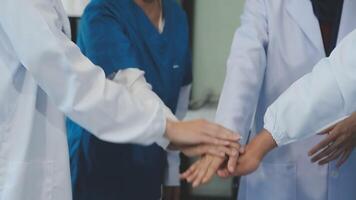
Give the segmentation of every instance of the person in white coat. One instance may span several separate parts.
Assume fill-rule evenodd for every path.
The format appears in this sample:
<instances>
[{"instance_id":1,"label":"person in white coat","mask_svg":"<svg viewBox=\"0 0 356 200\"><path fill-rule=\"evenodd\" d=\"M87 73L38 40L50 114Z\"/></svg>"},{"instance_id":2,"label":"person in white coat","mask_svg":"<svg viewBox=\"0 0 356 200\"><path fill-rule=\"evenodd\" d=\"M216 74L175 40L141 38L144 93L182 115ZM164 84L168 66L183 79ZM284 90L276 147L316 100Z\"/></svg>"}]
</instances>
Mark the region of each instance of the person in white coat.
<instances>
[{"instance_id":1,"label":"person in white coat","mask_svg":"<svg viewBox=\"0 0 356 200\"><path fill-rule=\"evenodd\" d=\"M72 198L70 183L68 149L64 123L64 114L90 131L102 140L119 143L158 144L165 149L168 145L170 140L175 148L181 149L188 154L199 154L213 151L217 154L230 152L224 146L219 146L217 153L211 145L228 145L237 138L232 132L217 125L202 121L182 122L174 122L174 118L144 80L142 72L135 70L119 71L115 79L116 83L106 79L103 70L91 63L69 39L69 24L60 0L0 0L0 15L0 170L0 200L68 200Z\"/></svg>"},{"instance_id":2,"label":"person in white coat","mask_svg":"<svg viewBox=\"0 0 356 200\"><path fill-rule=\"evenodd\" d=\"M354 125L356 106L356 88L354 83L356 82L356 59L355 55L356 47L356 29L340 43L329 57L323 59L314 67L312 71L295 82L272 103L268 108L264 117L264 127L247 145L245 150L237 162L237 167L232 174L227 166L223 166L216 172L219 176L223 177L247 175L257 170L266 155L275 148L279 147L310 138L319 133L327 132L331 130L347 128L346 132L337 130L329 135L319 144L310 152L317 151L321 147L325 145L324 150L330 149L341 149L348 153L348 149L344 147L349 145L348 141L337 144L333 142L346 136L354 141L354 136L350 137L349 135L355 135L355 132L348 132L355 129ZM347 199L350 193L338 193L339 199ZM343 187L355 188L353 184L343 185ZM352 171L344 176L352 175ZM274 196L277 193L270 193Z\"/></svg>"},{"instance_id":3,"label":"person in white coat","mask_svg":"<svg viewBox=\"0 0 356 200\"><path fill-rule=\"evenodd\" d=\"M264 117L264 127L260 133L252 139L251 143L248 144L244 153L239 159L237 168L234 175L244 175L252 172L258 168L266 154L277 147L282 147L291 143L307 139L318 133L323 132L328 127L332 127L344 124L346 120L355 120L356 103L356 59L355 55L356 49L356 29L344 39L336 48L329 58L322 59L314 68L313 71L305 75L294 83L268 108ZM340 187L347 188L347 191L337 193L338 199L352 199L354 186L353 182L347 182L347 184L340 184ZM225 177L229 174L226 169L219 170L219 175ZM354 172L350 170L348 173L343 174L344 177L355 177ZM328 143L327 149L339 145L334 143ZM344 145L342 142L338 148L343 149ZM324 191L329 195L334 195L329 191ZM334 136L327 136L326 139L331 138ZM351 157L347 162L352 162Z\"/></svg>"},{"instance_id":4,"label":"person in white coat","mask_svg":"<svg viewBox=\"0 0 356 200\"><path fill-rule=\"evenodd\" d=\"M355 16L356 2L349 0L342 1L278 0L271 1L263 0L251 0L246 2L245 8L241 20L241 26L236 32L228 62L226 78L216 117L217 122L239 133L243 136L245 144L263 128L263 117L269 105L295 81L312 70L314 65L322 58L328 55L336 44L356 27ZM356 184L356 174L353 170L356 166L356 154L352 154L347 164L338 170L334 163L321 167L312 163L308 155L309 150L321 140L320 136L315 136L307 140L288 145L275 150L266 156L258 170L249 176L242 177L239 190L239 200L286 200L311 200L356 199L356 192L351 186ZM199 165L205 166L208 162L216 168L208 172L211 177L224 160L220 158L210 159L204 158ZM210 179L203 175L194 177L189 174L185 176L195 186ZM251 123L253 128L249 135ZM297 109L294 114L298 115Z\"/></svg>"}]
</instances>

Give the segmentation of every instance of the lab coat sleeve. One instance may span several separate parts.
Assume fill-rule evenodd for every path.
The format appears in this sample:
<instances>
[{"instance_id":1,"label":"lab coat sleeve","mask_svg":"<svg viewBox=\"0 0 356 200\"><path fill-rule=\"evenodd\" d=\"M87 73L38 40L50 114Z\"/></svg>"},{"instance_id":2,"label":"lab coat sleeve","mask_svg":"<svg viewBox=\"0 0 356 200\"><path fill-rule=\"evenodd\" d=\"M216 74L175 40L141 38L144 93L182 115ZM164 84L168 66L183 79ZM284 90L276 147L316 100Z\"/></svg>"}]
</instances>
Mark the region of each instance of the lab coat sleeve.
<instances>
[{"instance_id":1,"label":"lab coat sleeve","mask_svg":"<svg viewBox=\"0 0 356 200\"><path fill-rule=\"evenodd\" d=\"M188 111L189 103L191 88L192 87L190 83L189 85L185 86L184 86L181 88L177 104L176 112L175 113L176 117L180 120L183 120L186 115Z\"/></svg>"},{"instance_id":2,"label":"lab coat sleeve","mask_svg":"<svg viewBox=\"0 0 356 200\"><path fill-rule=\"evenodd\" d=\"M179 171L181 159L180 161L179 151L168 151L167 154L167 159L168 165L166 169L165 176L165 185L168 186L179 186L180 184L180 178L179 180L180 169ZM177 107L176 112L176 116L179 120L183 120L188 110L190 94L191 89L191 85L186 85L188 86L183 86L180 91Z\"/></svg>"},{"instance_id":3,"label":"lab coat sleeve","mask_svg":"<svg viewBox=\"0 0 356 200\"><path fill-rule=\"evenodd\" d=\"M0 25L7 35L18 58L37 83L46 93L52 102L56 104L59 109L76 122L103 140L118 143L135 143L148 145L161 140L165 131L166 121L162 104L156 99L145 98L139 94L131 94L126 86L115 83L106 79L103 70L91 63L80 51L62 32L62 24L57 12L58 8L54 6L52 0L2 0L0 8ZM167 140L160 145L167 145Z\"/></svg>"},{"instance_id":4,"label":"lab coat sleeve","mask_svg":"<svg viewBox=\"0 0 356 200\"><path fill-rule=\"evenodd\" d=\"M307 74L298 80L293 84L269 107L265 115L265 129L271 132L273 137L278 145L283 145L306 138L315 134L330 125L346 117L356 110L356 31L353 31L338 45L329 57L322 60L315 66L311 73Z\"/></svg>"},{"instance_id":5,"label":"lab coat sleeve","mask_svg":"<svg viewBox=\"0 0 356 200\"><path fill-rule=\"evenodd\" d=\"M225 80L216 115L216 121L220 124L230 129L239 133L243 138L240 143L246 144L249 131L252 123L252 119L257 105L265 71L266 63L266 50L268 42L268 36L267 23L266 8L264 0L248 0L245 5L244 11L241 17L241 25L237 30L234 36L230 54L227 63L227 70Z\"/></svg>"}]
</instances>

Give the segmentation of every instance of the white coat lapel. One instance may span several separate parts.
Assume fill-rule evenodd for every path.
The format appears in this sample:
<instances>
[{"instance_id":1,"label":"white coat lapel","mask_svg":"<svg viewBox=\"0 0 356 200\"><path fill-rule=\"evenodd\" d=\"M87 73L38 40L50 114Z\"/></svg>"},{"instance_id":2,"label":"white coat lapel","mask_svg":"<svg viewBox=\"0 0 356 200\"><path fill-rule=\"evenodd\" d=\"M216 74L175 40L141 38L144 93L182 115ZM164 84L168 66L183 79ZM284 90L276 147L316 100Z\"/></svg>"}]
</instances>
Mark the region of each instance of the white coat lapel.
<instances>
[{"instance_id":1,"label":"white coat lapel","mask_svg":"<svg viewBox=\"0 0 356 200\"><path fill-rule=\"evenodd\" d=\"M354 30L356 26L356 1L354 0L344 0L343 10L341 19L340 24L339 32L338 37L338 42L343 39L346 35Z\"/></svg>"},{"instance_id":2,"label":"white coat lapel","mask_svg":"<svg viewBox=\"0 0 356 200\"><path fill-rule=\"evenodd\" d=\"M319 23L317 19L314 14L312 6L310 0L290 0L290 3L286 5L287 12L289 13L291 17L298 25L302 30L313 45L318 49L322 51L324 51Z\"/></svg>"}]
</instances>

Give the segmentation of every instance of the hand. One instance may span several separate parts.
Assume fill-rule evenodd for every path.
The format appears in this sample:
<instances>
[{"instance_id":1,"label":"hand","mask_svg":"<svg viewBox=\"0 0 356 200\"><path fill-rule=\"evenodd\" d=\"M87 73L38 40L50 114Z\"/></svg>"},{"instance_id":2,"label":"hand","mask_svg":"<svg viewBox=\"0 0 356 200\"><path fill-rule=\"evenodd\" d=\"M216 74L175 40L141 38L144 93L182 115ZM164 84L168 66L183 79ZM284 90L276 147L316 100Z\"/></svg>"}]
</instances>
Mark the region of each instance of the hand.
<instances>
[{"instance_id":1,"label":"hand","mask_svg":"<svg viewBox=\"0 0 356 200\"><path fill-rule=\"evenodd\" d=\"M313 156L312 158L312 162L318 162L319 165L323 165L338 159L337 167L341 167L341 165L345 163L351 154L356 145L356 112L349 117L336 124L320 133L321 135L328 134L327 137L309 151L309 156Z\"/></svg>"},{"instance_id":2,"label":"hand","mask_svg":"<svg viewBox=\"0 0 356 200\"><path fill-rule=\"evenodd\" d=\"M202 184L204 184L210 181L218 169L223 167L224 168L229 168L230 172L234 172L237 162L240 153L243 153L243 149L242 147L241 149L239 144L235 144L237 145L232 149L235 151L234 153L229 155L230 159L227 161L225 156L223 157L211 155L206 155L196 162L185 172L181 175L181 179L186 179L188 183L193 183L193 187L196 187Z\"/></svg>"},{"instance_id":3,"label":"hand","mask_svg":"<svg viewBox=\"0 0 356 200\"><path fill-rule=\"evenodd\" d=\"M246 147L245 152L239 159L238 162L237 167L234 173L235 176L241 176L249 174L257 170L262 160L266 154L276 147L277 147L277 145L271 134L268 130L264 129L259 133L256 135ZM226 171L219 171L218 174L223 177L226 175Z\"/></svg>"},{"instance_id":4,"label":"hand","mask_svg":"<svg viewBox=\"0 0 356 200\"><path fill-rule=\"evenodd\" d=\"M253 143L251 143L246 146L245 153L238 159L237 166L236 170L232 173L229 171L225 169L221 170L218 171L218 175L221 177L237 176L241 176L249 174L257 170L263 158L262 154L258 151L260 151L258 146Z\"/></svg>"},{"instance_id":5,"label":"hand","mask_svg":"<svg viewBox=\"0 0 356 200\"><path fill-rule=\"evenodd\" d=\"M171 140L171 147L178 147L190 145L197 145L206 144L222 146L228 146L236 142L240 139L239 135L219 125L202 120L197 120L185 122L174 122L168 120L167 123L166 133L165 135L170 142Z\"/></svg>"},{"instance_id":6,"label":"hand","mask_svg":"<svg viewBox=\"0 0 356 200\"><path fill-rule=\"evenodd\" d=\"M181 178L187 180L188 183L192 183L192 186L195 187L199 186L199 185L207 183L213 176L220 167L224 162L226 158L217 157L209 155L206 155L197 161L186 171L181 175Z\"/></svg>"},{"instance_id":7,"label":"hand","mask_svg":"<svg viewBox=\"0 0 356 200\"><path fill-rule=\"evenodd\" d=\"M245 151L239 158L237 163L237 167L234 173L229 172L229 170L223 169L218 171L218 175L223 178L231 176L241 176L249 174L257 170L262 160L266 154L276 147L277 147L277 145L271 134L265 129L263 129L256 137L252 139L250 143L246 146Z\"/></svg>"},{"instance_id":8,"label":"hand","mask_svg":"<svg viewBox=\"0 0 356 200\"><path fill-rule=\"evenodd\" d=\"M192 157L199 156L207 154L212 155L219 157L225 158L225 156L234 156L234 157L238 154L238 150L240 146L238 143L230 143L230 145L226 146L213 145L207 144L196 145L182 146L171 146L168 148L172 149L179 150L184 154L189 157Z\"/></svg>"},{"instance_id":9,"label":"hand","mask_svg":"<svg viewBox=\"0 0 356 200\"><path fill-rule=\"evenodd\" d=\"M180 187L178 186L164 186L163 189L163 196L162 200L180 200Z\"/></svg>"}]
</instances>

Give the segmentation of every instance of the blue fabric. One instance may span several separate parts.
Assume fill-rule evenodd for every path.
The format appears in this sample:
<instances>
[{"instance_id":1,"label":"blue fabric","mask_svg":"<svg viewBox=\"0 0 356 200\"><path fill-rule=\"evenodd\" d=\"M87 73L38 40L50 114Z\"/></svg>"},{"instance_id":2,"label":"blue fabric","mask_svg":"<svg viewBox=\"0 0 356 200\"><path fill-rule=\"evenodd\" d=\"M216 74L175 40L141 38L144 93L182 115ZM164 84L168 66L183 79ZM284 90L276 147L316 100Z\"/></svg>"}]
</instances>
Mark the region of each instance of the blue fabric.
<instances>
[{"instance_id":1,"label":"blue fabric","mask_svg":"<svg viewBox=\"0 0 356 200\"><path fill-rule=\"evenodd\" d=\"M147 17L141 8L136 5L132 0L92 0L83 15L80 25L78 44L84 54L90 58L95 64L102 67L107 75L111 74L125 68L137 67L146 72L145 77L152 86L154 90L172 111L176 110L179 92L181 87L191 83L192 79L191 60L189 48L188 26L186 17L184 12L174 0L162 0L165 23L164 33L160 34ZM113 144L101 141L68 119L67 126L70 149L73 190L75 200L156 200L160 198L161 186L163 182L164 170L166 166L166 152L155 144L147 147L129 144Z\"/></svg>"}]
</instances>

